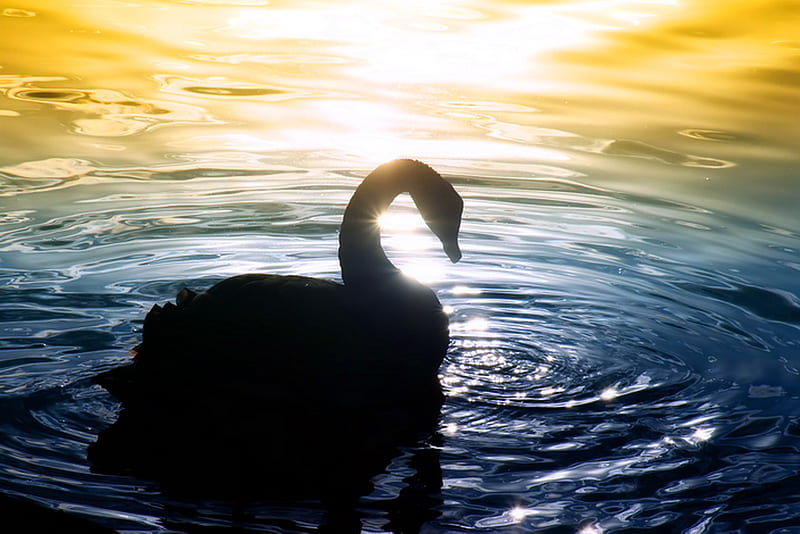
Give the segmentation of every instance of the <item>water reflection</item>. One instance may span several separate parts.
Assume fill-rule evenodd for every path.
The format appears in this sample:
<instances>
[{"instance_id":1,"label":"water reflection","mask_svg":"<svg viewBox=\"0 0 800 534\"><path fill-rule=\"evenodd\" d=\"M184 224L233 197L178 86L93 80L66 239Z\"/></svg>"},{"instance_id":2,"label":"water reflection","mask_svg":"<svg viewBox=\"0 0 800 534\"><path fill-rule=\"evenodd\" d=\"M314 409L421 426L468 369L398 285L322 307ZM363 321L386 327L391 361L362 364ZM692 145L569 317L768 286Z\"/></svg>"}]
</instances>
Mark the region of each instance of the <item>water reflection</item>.
<instances>
[{"instance_id":1,"label":"water reflection","mask_svg":"<svg viewBox=\"0 0 800 534\"><path fill-rule=\"evenodd\" d=\"M436 435L427 443L415 444L411 436L400 437L396 420L372 421L366 426L347 418L318 417L306 420L286 420L297 414L283 406L278 409L250 411L244 406L239 406L233 419L216 405L199 414L195 408L181 412L165 404L163 418L155 417L152 411L141 412L135 408L125 408L114 423L89 447L89 458L96 473L129 475L158 481L159 490L171 500L191 503L211 498L240 503L245 507L271 501L303 503L310 508L319 507L320 532L361 532L363 515L358 509L359 498L375 489L371 480L385 471L391 461L402 462L408 474L398 481L400 488L394 497L382 499L380 505L389 520L385 527L390 532L418 532L421 526L439 515L435 508L442 504L440 493L442 479ZM166 520L171 528L192 528L193 520L176 514ZM413 431L428 435L436 429L430 416ZM394 433L398 439L383 440ZM398 457L400 444L406 452Z\"/></svg>"},{"instance_id":2,"label":"water reflection","mask_svg":"<svg viewBox=\"0 0 800 534\"><path fill-rule=\"evenodd\" d=\"M440 374L447 396L438 428L441 442L405 450L372 478L372 491L358 502L363 528L387 530L388 517L415 517L439 529L567 528L576 532L588 517L601 529L652 528L689 516L708 517L707 494L732 502L729 512L712 514L718 523L762 502L761 495L795 473L790 453L796 446L796 349L790 291L747 291L747 287L793 288L796 232L776 227L766 232L739 216L550 179L524 183L498 175L504 187L490 196L478 175L456 177L470 207L464 226L466 268L453 268L435 285L441 300L448 303L454 343ZM136 321L153 301L167 300L191 277L198 288L247 269L336 276L335 245L338 219L358 172L252 174L210 169L160 174L155 169L116 171L111 181L85 179L77 188L39 191L40 208L14 211L1 226L4 291L0 300L0 339L4 355L3 392L11 420L22 421L17 437L3 443L11 465L7 481L13 491L27 495L58 495L60 502L81 503L90 514L128 512L113 524L139 527L159 520L177 530L230 524L232 512L221 505L204 505L191 512L134 479L89 473L84 456L87 445L117 418L118 405L87 382L98 369L119 365L139 336ZM303 501L300 505L253 503L247 524L293 532L312 529L286 524L287 518L303 518L309 525L325 522L323 507ZM786 489L762 515L769 522L785 518L795 490ZM306 419L297 422L298 432L314 443L320 424ZM314 465L299 460L307 482L317 476ZM433 261L434 250L405 251ZM49 477L61 486L26 486ZM781 314L764 313L779 302ZM515 521L515 506L527 512Z\"/></svg>"},{"instance_id":3,"label":"water reflection","mask_svg":"<svg viewBox=\"0 0 800 534\"><path fill-rule=\"evenodd\" d=\"M429 528L492 532L543 529L577 531L786 529L798 524L796 487L798 438L798 217L798 11L791 3L670 0L502 2L320 3L295 0L93 1L36 0L0 9L0 204L0 406L4 414L0 491L74 509L125 530L228 527L235 513L217 502L187 508L134 479L89 473L84 450L116 418L118 405L88 384L90 375L123 362L148 305L172 297L188 277L199 288L242 271L289 272L334 278L337 223L349 191L374 161L405 155L431 160L467 192L470 217L464 224L466 264L443 274L428 245L409 245L415 229L388 230L384 243L408 274L435 286L457 331L440 377L447 393L434 455L414 449L390 460L359 505L365 530L386 530L387 516L404 507L440 512ZM249 506L244 527L310 532L324 512L312 503ZM403 488L440 484L441 501Z\"/></svg>"},{"instance_id":4,"label":"water reflection","mask_svg":"<svg viewBox=\"0 0 800 534\"><path fill-rule=\"evenodd\" d=\"M202 2L98 3L90 12L43 0L26 9L6 8L2 18L8 43L15 42L15 50L4 55L2 117L9 125L0 164L20 164L18 147L25 147L25 159L76 158L117 165L214 151L331 150L373 161L408 153L423 158L521 161L566 163L558 172L584 171L599 151L718 171L756 159L790 157L797 126L787 118L796 115L796 99L789 98L796 81L794 15L777 2L759 9L743 4L720 12L706 3L657 1L548 3L540 6L506 2L484 5L464 2L404 3L402 7L352 1L329 6L299 2ZM658 179L674 182L666 172Z\"/></svg>"}]
</instances>

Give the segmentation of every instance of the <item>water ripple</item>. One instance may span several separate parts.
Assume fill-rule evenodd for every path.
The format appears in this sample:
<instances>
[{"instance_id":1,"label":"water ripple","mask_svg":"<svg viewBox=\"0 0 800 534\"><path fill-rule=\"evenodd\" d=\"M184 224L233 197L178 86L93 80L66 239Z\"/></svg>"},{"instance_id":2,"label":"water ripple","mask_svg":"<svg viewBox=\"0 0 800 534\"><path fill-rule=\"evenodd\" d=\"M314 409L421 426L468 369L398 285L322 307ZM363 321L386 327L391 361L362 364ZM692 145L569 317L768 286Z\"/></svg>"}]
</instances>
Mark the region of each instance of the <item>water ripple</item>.
<instances>
[{"instance_id":1,"label":"water ripple","mask_svg":"<svg viewBox=\"0 0 800 534\"><path fill-rule=\"evenodd\" d=\"M26 82L22 87L13 87L6 92L7 97L14 100L51 106L58 110L69 112L77 116L71 122L74 132L79 134L100 137L117 137L133 135L158 126L191 122L211 122L210 117L200 108L174 102L154 101L148 102L129 97L117 91L108 89L78 89L38 87Z\"/></svg>"},{"instance_id":2,"label":"water ripple","mask_svg":"<svg viewBox=\"0 0 800 534\"><path fill-rule=\"evenodd\" d=\"M800 413L797 275L790 265L798 249L796 232L693 206L597 188L564 179L521 180L483 175L452 176L466 200L462 264L426 274L451 316L452 345L440 374L447 398L441 420L442 445L437 451L445 503L430 523L439 531L490 532L586 525L605 530L739 525L744 518L770 525L800 523L787 482L799 473ZM141 481L92 473L85 460L85 447L117 416L118 404L88 380L95 373L128 360L145 312L153 302L171 299L184 284L201 290L223 277L246 271L291 272L337 278L336 246L339 217L359 173L348 170L327 174L189 168L172 170L91 170L104 176L82 183L66 203L57 190L40 190L41 208L10 210L0 221L0 409L7 415L0 430L5 492L63 506L123 529L230 525L230 511L212 502L191 513ZM398 457L364 500L364 524L379 530L418 460L410 453ZM318 504L254 504L250 517L255 528L309 533L323 516ZM443 260L435 246L406 251L396 234L385 240L395 261L436 265ZM774 274L771 287L758 280L765 268ZM402 200L398 209L411 211L411 203Z\"/></svg>"}]
</instances>

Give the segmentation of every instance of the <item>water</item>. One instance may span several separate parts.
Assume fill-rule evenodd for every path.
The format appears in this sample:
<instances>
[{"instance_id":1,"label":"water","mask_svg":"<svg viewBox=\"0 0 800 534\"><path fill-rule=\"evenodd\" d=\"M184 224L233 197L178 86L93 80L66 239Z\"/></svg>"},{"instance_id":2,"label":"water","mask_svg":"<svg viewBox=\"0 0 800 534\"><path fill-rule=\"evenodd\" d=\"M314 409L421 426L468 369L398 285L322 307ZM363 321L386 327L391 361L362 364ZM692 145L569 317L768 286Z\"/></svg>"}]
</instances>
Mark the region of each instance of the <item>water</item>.
<instances>
[{"instance_id":1,"label":"water","mask_svg":"<svg viewBox=\"0 0 800 534\"><path fill-rule=\"evenodd\" d=\"M161 532L234 525L264 532L310 532L324 519L315 501L256 502L241 510L224 501L184 502L164 495L150 481L91 473L85 450L116 418L119 405L89 378L129 359L146 311L185 285L200 290L229 275L254 271L337 278L336 243L341 212L358 181L379 162L399 156L420 157L446 175L465 199L461 263L451 266L402 198L387 225L385 244L395 262L436 289L451 314L452 345L440 374L447 393L435 450L401 450L360 503L364 532L389 531L416 472L433 476L441 492L412 502L427 532L630 532L647 529L675 532L798 532L800 455L800 248L798 126L800 72L799 7L791 2L434 2L394 4L100 0L91 4L38 1L2 9L0 64L0 491L70 511L122 531Z\"/></svg>"}]
</instances>

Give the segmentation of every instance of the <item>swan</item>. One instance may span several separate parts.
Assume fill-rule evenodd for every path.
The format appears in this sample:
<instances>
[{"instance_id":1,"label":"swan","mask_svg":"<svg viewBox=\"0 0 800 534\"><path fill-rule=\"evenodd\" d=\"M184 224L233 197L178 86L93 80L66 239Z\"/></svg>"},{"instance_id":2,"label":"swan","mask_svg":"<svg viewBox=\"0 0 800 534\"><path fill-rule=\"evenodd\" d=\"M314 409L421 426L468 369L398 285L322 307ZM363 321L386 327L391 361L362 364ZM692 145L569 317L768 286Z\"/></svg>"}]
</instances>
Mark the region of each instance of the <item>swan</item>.
<instances>
[{"instance_id":1,"label":"swan","mask_svg":"<svg viewBox=\"0 0 800 534\"><path fill-rule=\"evenodd\" d=\"M97 375L93 380L122 402L122 411L116 423L104 431L89 449L89 461L102 472L140 473L190 486L199 464L207 470L211 455L238 458L236 470L223 462L215 473L223 477L258 466L284 486L329 471L321 484L340 488L344 469L363 472L364 481L385 466L388 448L435 427L443 399L437 373L449 343L448 319L434 291L396 269L382 250L378 219L399 193L409 193L430 230L438 237L448 258L455 263L462 257L458 242L463 202L456 190L432 168L416 160L401 159L380 165L359 184L344 212L339 237L339 259L343 283L295 275L243 274L222 280L203 293L183 288L172 303L154 305L144 319L141 343L132 350L133 361Z\"/></svg>"},{"instance_id":2,"label":"swan","mask_svg":"<svg viewBox=\"0 0 800 534\"><path fill-rule=\"evenodd\" d=\"M178 293L175 304L155 305L145 317L141 343L133 349L133 363L99 375L96 380L121 401L132 404L145 401L155 393L165 393L198 386L197 380L208 380L203 389L224 388L232 379L238 388L261 387L260 395L275 397L295 391L294 396L322 397L329 403L334 392L347 397L364 392L400 397L413 396L415 387L438 388L437 373L449 342L448 320L433 290L404 275L389 260L382 249L378 219L398 194L409 193L429 228L439 239L449 259L455 264L461 257L458 239L463 202L454 188L426 163L402 158L379 166L361 182L345 210L339 237L339 259L343 283L295 275L244 274L228 278L199 294L185 288Z\"/></svg>"}]
</instances>

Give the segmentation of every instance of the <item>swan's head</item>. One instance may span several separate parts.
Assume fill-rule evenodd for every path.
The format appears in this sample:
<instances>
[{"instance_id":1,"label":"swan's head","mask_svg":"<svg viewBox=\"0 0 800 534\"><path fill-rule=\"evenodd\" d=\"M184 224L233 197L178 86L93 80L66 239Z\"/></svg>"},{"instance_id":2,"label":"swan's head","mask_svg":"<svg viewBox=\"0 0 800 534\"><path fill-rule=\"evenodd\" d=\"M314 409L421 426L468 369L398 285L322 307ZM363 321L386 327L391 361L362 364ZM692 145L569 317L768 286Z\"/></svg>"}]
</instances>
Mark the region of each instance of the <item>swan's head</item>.
<instances>
[{"instance_id":1,"label":"swan's head","mask_svg":"<svg viewBox=\"0 0 800 534\"><path fill-rule=\"evenodd\" d=\"M438 200L430 206L424 201L417 201L416 203L424 220L433 233L438 237L446 254L453 263L458 262L462 256L458 240L463 206L463 201L448 182L442 180L441 187L437 193Z\"/></svg>"},{"instance_id":2,"label":"swan's head","mask_svg":"<svg viewBox=\"0 0 800 534\"><path fill-rule=\"evenodd\" d=\"M411 195L423 219L431 230L439 239L449 259L454 263L461 259L461 253L458 241L463 205L463 200L450 183L443 179L437 172L427 165L414 161L415 186L411 191Z\"/></svg>"},{"instance_id":3,"label":"swan's head","mask_svg":"<svg viewBox=\"0 0 800 534\"><path fill-rule=\"evenodd\" d=\"M398 159L379 166L369 174L358 188L345 211L340 236L340 259L344 279L353 278L354 274L371 269L364 262L364 248L375 241L364 241L362 232L366 229L367 236L377 237L379 243L380 230L378 219L399 193L408 192L414 201L424 221L441 242L446 253L452 262L460 261L461 255L458 240L463 204L462 199L449 182L426 164L410 159ZM382 258L388 262L378 244ZM390 265L393 273L394 267Z\"/></svg>"}]
</instances>

